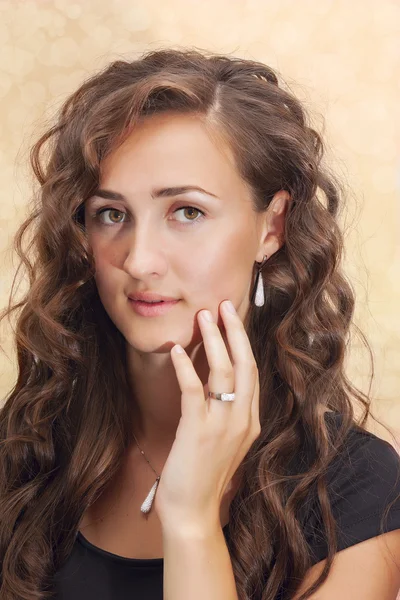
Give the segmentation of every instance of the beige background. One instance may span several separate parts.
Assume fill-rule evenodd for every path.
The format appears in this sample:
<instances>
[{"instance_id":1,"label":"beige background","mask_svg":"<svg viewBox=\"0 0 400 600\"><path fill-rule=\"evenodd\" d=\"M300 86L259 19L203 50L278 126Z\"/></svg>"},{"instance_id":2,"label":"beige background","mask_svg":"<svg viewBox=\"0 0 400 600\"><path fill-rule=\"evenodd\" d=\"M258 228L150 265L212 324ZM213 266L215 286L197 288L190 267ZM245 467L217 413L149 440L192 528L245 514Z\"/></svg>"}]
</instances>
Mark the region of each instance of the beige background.
<instances>
[{"instance_id":1,"label":"beige background","mask_svg":"<svg viewBox=\"0 0 400 600\"><path fill-rule=\"evenodd\" d=\"M349 183L348 203L343 220L347 233L346 267L357 293L357 322L368 335L376 361L376 375L373 390L376 415L389 425L400 440L399 363L400 245L399 162L400 2L385 0L145 0L99 0L73 3L69 0L3 1L0 5L0 308L6 305L17 263L10 246L13 234L24 216L34 183L28 168L29 146L46 127L45 121L90 72L119 57L133 58L145 50L162 46L194 46L260 60L279 70L292 89L312 112L315 124L325 134L329 162ZM0 403L16 379L16 365L11 328L5 321L0 331L3 352L0 356ZM367 390L367 356L355 338L348 366L350 377ZM388 433L372 424L371 429L388 440ZM26 282L22 281L19 290L24 291Z\"/></svg>"}]
</instances>

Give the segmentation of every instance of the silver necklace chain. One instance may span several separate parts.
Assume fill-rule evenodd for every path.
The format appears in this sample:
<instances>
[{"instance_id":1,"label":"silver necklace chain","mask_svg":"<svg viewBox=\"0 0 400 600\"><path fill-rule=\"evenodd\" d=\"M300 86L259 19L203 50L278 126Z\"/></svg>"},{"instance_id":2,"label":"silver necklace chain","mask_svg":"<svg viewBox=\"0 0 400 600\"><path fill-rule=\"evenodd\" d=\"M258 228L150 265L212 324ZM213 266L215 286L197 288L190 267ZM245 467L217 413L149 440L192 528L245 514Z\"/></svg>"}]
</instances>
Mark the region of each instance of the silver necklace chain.
<instances>
[{"instance_id":1,"label":"silver necklace chain","mask_svg":"<svg viewBox=\"0 0 400 600\"><path fill-rule=\"evenodd\" d=\"M147 458L144 452L139 445L136 438L134 434L133 435L134 438L139 450L157 477L155 483L154 483L141 506L141 512L146 514L150 512L154 499L157 488L160 480L160 476L153 467L150 462Z\"/></svg>"},{"instance_id":2,"label":"silver necklace chain","mask_svg":"<svg viewBox=\"0 0 400 600\"><path fill-rule=\"evenodd\" d=\"M139 450L149 465L150 467L156 475L158 478L159 476L159 475L155 470L148 459L147 458L144 452L139 445L136 438L134 434L132 434L134 438Z\"/></svg>"}]
</instances>

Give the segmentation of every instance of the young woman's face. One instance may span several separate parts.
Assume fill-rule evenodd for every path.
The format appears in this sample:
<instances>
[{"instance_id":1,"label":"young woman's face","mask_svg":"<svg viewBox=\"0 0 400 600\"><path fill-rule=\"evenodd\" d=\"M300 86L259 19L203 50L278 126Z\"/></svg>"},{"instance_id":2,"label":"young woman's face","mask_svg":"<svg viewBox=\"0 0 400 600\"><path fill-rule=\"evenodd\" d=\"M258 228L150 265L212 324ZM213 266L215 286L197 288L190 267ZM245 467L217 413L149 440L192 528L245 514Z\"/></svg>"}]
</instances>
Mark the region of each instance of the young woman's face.
<instances>
[{"instance_id":1,"label":"young woman's face","mask_svg":"<svg viewBox=\"0 0 400 600\"><path fill-rule=\"evenodd\" d=\"M100 298L109 316L131 346L143 352L168 351L176 342L185 347L202 340L195 315L202 309L209 309L221 325L218 306L225 299L230 299L243 319L248 309L252 271L255 260L262 260L259 251L261 238L260 217L253 211L248 187L240 178L229 150L218 145L211 139L200 119L190 115L164 114L144 119L122 146L108 156L102 164L99 189L115 193L120 199L104 199L98 192L85 203L85 219L87 235L92 246L96 264L96 282ZM157 316L144 316L136 312L127 297L138 292L150 292L180 300L165 313ZM157 193L171 188L170 192Z\"/></svg>"}]
</instances>

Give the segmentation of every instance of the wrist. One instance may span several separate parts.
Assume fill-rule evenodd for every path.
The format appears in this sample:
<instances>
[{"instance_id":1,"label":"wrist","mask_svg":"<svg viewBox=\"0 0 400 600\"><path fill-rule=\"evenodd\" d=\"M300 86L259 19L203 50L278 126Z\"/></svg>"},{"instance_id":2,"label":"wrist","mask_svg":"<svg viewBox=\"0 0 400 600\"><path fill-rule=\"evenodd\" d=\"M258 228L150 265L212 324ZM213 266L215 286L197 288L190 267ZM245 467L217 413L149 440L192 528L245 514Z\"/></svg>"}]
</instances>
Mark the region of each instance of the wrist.
<instances>
[{"instance_id":1,"label":"wrist","mask_svg":"<svg viewBox=\"0 0 400 600\"><path fill-rule=\"evenodd\" d=\"M214 537L216 533L222 530L219 514L207 516L191 516L175 515L171 512L168 517L160 518L161 525L162 529L163 537L174 537L182 539L193 539L202 540L210 537Z\"/></svg>"}]
</instances>

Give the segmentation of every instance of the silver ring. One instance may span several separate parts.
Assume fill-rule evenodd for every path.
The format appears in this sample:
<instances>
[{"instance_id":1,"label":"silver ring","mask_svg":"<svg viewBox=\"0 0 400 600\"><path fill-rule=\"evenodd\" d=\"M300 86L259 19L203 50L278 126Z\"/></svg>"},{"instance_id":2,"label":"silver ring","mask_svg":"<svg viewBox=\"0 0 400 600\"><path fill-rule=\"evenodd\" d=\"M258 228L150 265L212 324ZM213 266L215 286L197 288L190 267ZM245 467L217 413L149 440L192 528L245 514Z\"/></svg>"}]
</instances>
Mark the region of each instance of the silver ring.
<instances>
[{"instance_id":1,"label":"silver ring","mask_svg":"<svg viewBox=\"0 0 400 600\"><path fill-rule=\"evenodd\" d=\"M221 401L228 401L230 402L234 401L235 397L235 393L217 393L209 392L207 396Z\"/></svg>"}]
</instances>

